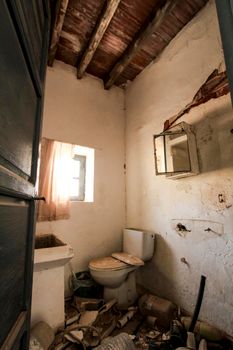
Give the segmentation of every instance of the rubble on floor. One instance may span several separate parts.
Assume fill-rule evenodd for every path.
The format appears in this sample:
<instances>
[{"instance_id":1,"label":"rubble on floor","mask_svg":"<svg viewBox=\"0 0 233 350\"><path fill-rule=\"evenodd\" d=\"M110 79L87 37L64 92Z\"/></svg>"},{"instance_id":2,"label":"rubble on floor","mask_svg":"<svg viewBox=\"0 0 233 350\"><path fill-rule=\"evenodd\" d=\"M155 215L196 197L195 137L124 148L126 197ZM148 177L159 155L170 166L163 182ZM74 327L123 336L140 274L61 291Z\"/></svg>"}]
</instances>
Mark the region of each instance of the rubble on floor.
<instances>
[{"instance_id":1,"label":"rubble on floor","mask_svg":"<svg viewBox=\"0 0 233 350\"><path fill-rule=\"evenodd\" d=\"M137 304L127 310L119 310L117 306L117 300L114 299L106 303L101 299L84 298L75 296L66 302L66 320L64 329L59 329L50 350L61 350L66 349L70 350L81 349L112 350L149 350L156 349L171 350L175 349L212 350L216 349L223 350L233 350L232 344L227 338L225 334L216 328L211 326L206 323L198 321L195 326L194 333L188 331L192 319L186 315L182 315L175 305L169 301L150 294L145 294L139 300Z\"/></svg>"}]
</instances>

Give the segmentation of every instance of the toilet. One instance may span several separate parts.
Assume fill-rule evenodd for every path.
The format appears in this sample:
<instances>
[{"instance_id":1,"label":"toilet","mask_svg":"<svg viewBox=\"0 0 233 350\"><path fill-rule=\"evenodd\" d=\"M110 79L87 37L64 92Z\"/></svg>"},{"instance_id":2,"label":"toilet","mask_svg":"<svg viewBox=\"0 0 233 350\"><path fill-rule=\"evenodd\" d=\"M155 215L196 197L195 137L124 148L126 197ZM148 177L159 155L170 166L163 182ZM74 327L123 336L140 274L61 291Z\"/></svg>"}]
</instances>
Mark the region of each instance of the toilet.
<instances>
[{"instance_id":1,"label":"toilet","mask_svg":"<svg viewBox=\"0 0 233 350\"><path fill-rule=\"evenodd\" d=\"M106 302L114 298L118 299L118 306L122 309L126 309L135 302L137 298L136 283L136 269L144 265L144 263L152 258L154 251L154 244L155 234L136 229L126 228L123 232L123 252L114 253L110 256L101 258L97 258L90 261L89 266L90 272L94 280L101 285L104 286L104 298Z\"/></svg>"}]
</instances>

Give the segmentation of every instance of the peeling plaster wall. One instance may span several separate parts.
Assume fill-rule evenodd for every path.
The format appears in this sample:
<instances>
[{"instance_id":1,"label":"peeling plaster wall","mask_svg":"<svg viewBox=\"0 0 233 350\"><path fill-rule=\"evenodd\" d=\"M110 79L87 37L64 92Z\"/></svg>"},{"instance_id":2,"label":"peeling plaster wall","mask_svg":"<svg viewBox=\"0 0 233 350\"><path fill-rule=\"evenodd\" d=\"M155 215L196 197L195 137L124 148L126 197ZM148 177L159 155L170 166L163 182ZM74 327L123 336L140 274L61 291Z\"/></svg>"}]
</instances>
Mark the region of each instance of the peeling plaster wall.
<instances>
[{"instance_id":1,"label":"peeling plaster wall","mask_svg":"<svg viewBox=\"0 0 233 350\"><path fill-rule=\"evenodd\" d=\"M233 114L229 95L213 100L193 110L181 119L195 126L198 146L198 153L201 171L200 175L177 180L169 180L162 176L155 176L152 135L162 131L164 121L175 114L189 102L213 70L223 64L223 56L214 1L211 0L203 10L187 25L165 50L156 62L138 76L134 82L130 84L126 92L127 124L126 128L127 200L127 226L147 229L157 233L156 251L152 261L139 271L139 282L153 292L176 302L189 312L193 312L201 274L207 276L207 284L200 317L233 335L232 327L233 321L233 282L232 277L233 265L233 136L230 131L233 127ZM180 236L175 229L176 222L185 224L192 231ZM216 227L216 233L204 231L209 227ZM185 258L189 265L182 262L181 258ZM223 202L218 201L221 193Z\"/></svg>"},{"instance_id":2,"label":"peeling plaster wall","mask_svg":"<svg viewBox=\"0 0 233 350\"><path fill-rule=\"evenodd\" d=\"M86 269L90 260L95 257L106 256L121 248L122 232L125 222L125 191L124 168L124 98L122 89L115 88L108 91L104 90L101 80L87 76L81 80L77 79L75 69L59 62L55 62L54 68L48 68L45 95L45 103L42 136L49 138L80 145L95 148L95 164L94 203L76 202L71 202L71 216L69 220L37 223L36 234L53 233L73 247L75 256L71 262L75 271L80 271ZM66 283L70 272L66 266Z\"/></svg>"}]
</instances>

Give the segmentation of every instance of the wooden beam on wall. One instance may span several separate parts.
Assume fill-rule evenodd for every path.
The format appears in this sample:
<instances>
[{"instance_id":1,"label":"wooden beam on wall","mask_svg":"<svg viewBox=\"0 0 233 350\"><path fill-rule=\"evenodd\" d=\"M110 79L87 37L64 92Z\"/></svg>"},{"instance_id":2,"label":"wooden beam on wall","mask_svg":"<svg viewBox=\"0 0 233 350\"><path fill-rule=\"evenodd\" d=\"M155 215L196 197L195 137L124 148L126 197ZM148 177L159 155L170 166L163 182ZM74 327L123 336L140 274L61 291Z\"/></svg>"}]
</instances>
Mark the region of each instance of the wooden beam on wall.
<instances>
[{"instance_id":1,"label":"wooden beam on wall","mask_svg":"<svg viewBox=\"0 0 233 350\"><path fill-rule=\"evenodd\" d=\"M222 72L219 72L218 69L215 69L208 78L205 82L200 88L195 95L192 101L185 106L179 113L165 121L164 126L164 131L168 130L174 123L184 115L188 113L191 109L209 101L211 99L215 99L225 95L229 93L230 89L227 76L226 71Z\"/></svg>"},{"instance_id":2,"label":"wooden beam on wall","mask_svg":"<svg viewBox=\"0 0 233 350\"><path fill-rule=\"evenodd\" d=\"M58 45L59 40L63 25L69 1L70 0L58 0L57 8L55 16L54 30L53 31L51 41L49 52L48 63L49 66L52 66L54 61Z\"/></svg>"},{"instance_id":3,"label":"wooden beam on wall","mask_svg":"<svg viewBox=\"0 0 233 350\"><path fill-rule=\"evenodd\" d=\"M145 41L150 38L155 31L159 28L163 21L165 17L171 13L176 5L178 4L179 0L169 0L162 9L158 10L153 20L149 24L129 46L123 55L110 72L107 80L105 83L105 89L109 89L113 85L117 79L128 65L129 65L133 58L140 50Z\"/></svg>"},{"instance_id":4,"label":"wooden beam on wall","mask_svg":"<svg viewBox=\"0 0 233 350\"><path fill-rule=\"evenodd\" d=\"M107 0L106 8L105 9L103 14L97 23L92 35L88 46L84 53L80 62L77 69L77 76L80 80L81 79L86 70L104 34L108 27L111 20L114 15L119 4L121 0Z\"/></svg>"}]
</instances>

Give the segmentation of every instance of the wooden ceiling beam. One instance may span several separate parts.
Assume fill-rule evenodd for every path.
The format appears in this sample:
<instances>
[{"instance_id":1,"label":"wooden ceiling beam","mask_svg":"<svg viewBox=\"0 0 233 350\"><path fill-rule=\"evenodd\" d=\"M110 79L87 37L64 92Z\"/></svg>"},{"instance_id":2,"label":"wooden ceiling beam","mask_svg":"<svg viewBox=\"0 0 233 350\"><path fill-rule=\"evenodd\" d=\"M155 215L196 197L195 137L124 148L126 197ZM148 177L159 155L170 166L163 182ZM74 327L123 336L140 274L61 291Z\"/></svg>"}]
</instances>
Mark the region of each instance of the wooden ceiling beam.
<instances>
[{"instance_id":1,"label":"wooden ceiling beam","mask_svg":"<svg viewBox=\"0 0 233 350\"><path fill-rule=\"evenodd\" d=\"M121 0L107 0L106 8L105 9L103 14L100 18L94 30L90 40L89 44L82 57L77 69L77 76L80 80L82 78L89 64L90 63L95 52L98 47L101 40L104 34L108 27L111 20L114 15Z\"/></svg>"},{"instance_id":2,"label":"wooden ceiling beam","mask_svg":"<svg viewBox=\"0 0 233 350\"><path fill-rule=\"evenodd\" d=\"M110 72L108 78L105 83L105 89L109 89L115 82L124 70L130 63L136 54L138 53L145 42L147 40L153 35L163 22L164 18L170 14L173 10L175 6L179 3L180 0L168 0L162 8L157 11L155 16L146 28L139 33L138 37L132 42Z\"/></svg>"},{"instance_id":3,"label":"wooden ceiling beam","mask_svg":"<svg viewBox=\"0 0 233 350\"><path fill-rule=\"evenodd\" d=\"M48 66L52 66L54 61L58 45L59 40L63 25L69 1L70 0L59 0L57 4L54 27L52 35L51 41L48 58Z\"/></svg>"}]
</instances>

